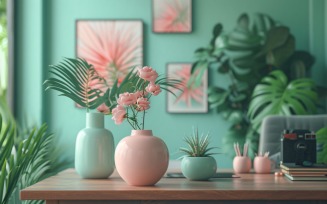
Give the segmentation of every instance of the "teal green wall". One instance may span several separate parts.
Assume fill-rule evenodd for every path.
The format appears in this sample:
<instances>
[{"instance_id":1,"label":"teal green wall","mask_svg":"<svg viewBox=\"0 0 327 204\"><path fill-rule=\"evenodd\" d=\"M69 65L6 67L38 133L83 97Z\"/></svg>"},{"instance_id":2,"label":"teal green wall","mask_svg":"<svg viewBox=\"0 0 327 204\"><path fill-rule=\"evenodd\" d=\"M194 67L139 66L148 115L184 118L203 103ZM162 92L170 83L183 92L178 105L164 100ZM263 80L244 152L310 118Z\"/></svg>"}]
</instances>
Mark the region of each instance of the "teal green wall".
<instances>
[{"instance_id":1,"label":"teal green wall","mask_svg":"<svg viewBox=\"0 0 327 204\"><path fill-rule=\"evenodd\" d=\"M237 17L243 12L261 12L269 14L275 19L290 27L291 31L296 37L298 49L309 51L319 58L318 63L312 71L313 78L322 85L325 79L326 62L324 58L326 50L324 43L325 27L324 9L327 0L193 0L193 32L189 34L153 34L151 26L151 0L27 0L17 0L16 7L16 74L16 114L21 121L26 116L33 122L39 124L43 122L48 123L51 131L55 133L60 140L60 146L66 148L68 157L74 157L74 143L78 131L84 127L85 119L85 111L75 108L73 102L63 97L58 97L56 92L43 93L42 82L47 78L48 64L56 64L65 57L75 57L75 20L80 19L142 19L144 23L144 65L148 65L157 69L159 73L165 73L165 67L167 62L194 62L193 53L197 48L208 45L213 27L217 22L222 22L226 30L230 30L234 27ZM155 135L159 136L167 143L172 159L179 158L178 149L182 145L182 138L187 134L191 133L192 126L197 126L200 131L211 132L213 146L222 146L221 140L230 125L224 121L219 114L211 111L206 114L167 114L165 104L165 93L152 100L152 107L146 116L146 127L153 130ZM117 127L108 116L106 122L106 127L114 133L116 143L125 136L129 135L131 128L125 124ZM219 167L231 167L231 160L222 154L216 156ZM216 70L210 70L210 83L223 84L225 81L223 77L216 75Z\"/></svg>"},{"instance_id":2,"label":"teal green wall","mask_svg":"<svg viewBox=\"0 0 327 204\"><path fill-rule=\"evenodd\" d=\"M40 123L42 112L42 100L44 93L41 86L42 81L43 67L42 61L44 56L42 52L42 37L43 39L42 30L42 18L43 20L42 11L43 9L42 0L31 0L27 1L18 1L15 5L15 51L15 88L15 109L16 115L20 118L29 118L29 124Z\"/></svg>"}]
</instances>

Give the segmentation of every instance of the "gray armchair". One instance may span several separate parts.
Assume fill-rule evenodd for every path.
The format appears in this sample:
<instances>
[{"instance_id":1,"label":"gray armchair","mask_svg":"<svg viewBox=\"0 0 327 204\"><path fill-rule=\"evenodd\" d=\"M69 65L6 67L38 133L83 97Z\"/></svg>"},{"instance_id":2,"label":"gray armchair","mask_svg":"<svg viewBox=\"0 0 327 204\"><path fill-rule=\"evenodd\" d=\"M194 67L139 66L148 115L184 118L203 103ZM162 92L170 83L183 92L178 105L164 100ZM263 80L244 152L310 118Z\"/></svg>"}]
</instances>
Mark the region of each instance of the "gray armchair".
<instances>
[{"instance_id":1,"label":"gray armchair","mask_svg":"<svg viewBox=\"0 0 327 204\"><path fill-rule=\"evenodd\" d=\"M279 165L280 159L280 142L281 134L284 129L307 129L315 132L323 127L327 126L327 115L300 115L302 116L296 115L298 116L269 116L264 119L262 123L260 138L259 145L259 152L270 152L270 159L276 162L274 163Z\"/></svg>"}]
</instances>

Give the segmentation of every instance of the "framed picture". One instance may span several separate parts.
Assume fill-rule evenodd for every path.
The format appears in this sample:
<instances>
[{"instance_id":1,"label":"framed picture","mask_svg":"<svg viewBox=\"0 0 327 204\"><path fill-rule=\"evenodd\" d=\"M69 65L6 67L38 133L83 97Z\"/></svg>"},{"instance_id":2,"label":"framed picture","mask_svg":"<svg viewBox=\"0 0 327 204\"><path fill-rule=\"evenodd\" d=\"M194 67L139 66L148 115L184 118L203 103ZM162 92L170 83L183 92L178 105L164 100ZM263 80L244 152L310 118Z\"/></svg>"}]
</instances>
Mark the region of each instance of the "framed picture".
<instances>
[{"instance_id":1,"label":"framed picture","mask_svg":"<svg viewBox=\"0 0 327 204\"><path fill-rule=\"evenodd\" d=\"M158 33L190 33L192 30L192 0L152 0L152 14L153 18L152 23L153 32Z\"/></svg>"},{"instance_id":2,"label":"framed picture","mask_svg":"<svg viewBox=\"0 0 327 204\"><path fill-rule=\"evenodd\" d=\"M189 84L189 80L191 76L191 71L192 63L168 63L167 66L167 75L169 78L178 79L182 81L179 87L182 90L173 90L176 96L167 92L167 112L174 113L205 113L208 111L207 92L208 80L207 69L204 73L202 77L201 83L197 85L194 83Z\"/></svg>"},{"instance_id":3,"label":"framed picture","mask_svg":"<svg viewBox=\"0 0 327 204\"><path fill-rule=\"evenodd\" d=\"M106 83L103 88L105 90L113 84L115 80L122 81L130 69L136 66L142 66L143 62L143 22L140 20L77 20L76 25L76 56L83 58L89 63L93 65L98 72L100 76L106 79Z\"/></svg>"}]
</instances>

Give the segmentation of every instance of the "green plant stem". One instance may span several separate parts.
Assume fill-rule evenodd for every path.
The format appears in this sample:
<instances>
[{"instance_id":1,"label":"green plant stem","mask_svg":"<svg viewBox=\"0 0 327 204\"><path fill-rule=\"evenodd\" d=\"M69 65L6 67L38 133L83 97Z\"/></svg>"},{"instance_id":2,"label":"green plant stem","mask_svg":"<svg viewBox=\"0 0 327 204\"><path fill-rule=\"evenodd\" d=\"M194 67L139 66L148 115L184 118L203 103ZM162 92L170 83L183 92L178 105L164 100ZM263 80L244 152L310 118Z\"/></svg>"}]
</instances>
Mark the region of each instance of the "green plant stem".
<instances>
[{"instance_id":1,"label":"green plant stem","mask_svg":"<svg viewBox=\"0 0 327 204\"><path fill-rule=\"evenodd\" d=\"M143 119L142 126L142 130L144 130L144 126L145 118L145 109L143 112Z\"/></svg>"},{"instance_id":2,"label":"green plant stem","mask_svg":"<svg viewBox=\"0 0 327 204\"><path fill-rule=\"evenodd\" d=\"M134 127L138 127L136 128L141 129L139 125L138 126L137 117L137 112L136 114L134 110L131 106L131 109L133 113L134 123L136 126Z\"/></svg>"},{"instance_id":3,"label":"green plant stem","mask_svg":"<svg viewBox=\"0 0 327 204\"><path fill-rule=\"evenodd\" d=\"M134 124L131 123L130 118L130 117L126 117L126 118L128 122L132 127L134 129L136 129L134 125ZM128 108L127 110L127 114L126 115L128 116Z\"/></svg>"},{"instance_id":4,"label":"green plant stem","mask_svg":"<svg viewBox=\"0 0 327 204\"><path fill-rule=\"evenodd\" d=\"M145 109L143 112L143 116L142 121L143 119L142 124L142 130L144 130L145 116ZM145 92L144 89L145 91L144 85L145 87L145 80L142 85L143 93L144 96Z\"/></svg>"},{"instance_id":5,"label":"green plant stem","mask_svg":"<svg viewBox=\"0 0 327 204\"><path fill-rule=\"evenodd\" d=\"M136 129L132 123L131 123L129 118L127 116L127 120L130 125L131 125L133 129Z\"/></svg>"}]
</instances>

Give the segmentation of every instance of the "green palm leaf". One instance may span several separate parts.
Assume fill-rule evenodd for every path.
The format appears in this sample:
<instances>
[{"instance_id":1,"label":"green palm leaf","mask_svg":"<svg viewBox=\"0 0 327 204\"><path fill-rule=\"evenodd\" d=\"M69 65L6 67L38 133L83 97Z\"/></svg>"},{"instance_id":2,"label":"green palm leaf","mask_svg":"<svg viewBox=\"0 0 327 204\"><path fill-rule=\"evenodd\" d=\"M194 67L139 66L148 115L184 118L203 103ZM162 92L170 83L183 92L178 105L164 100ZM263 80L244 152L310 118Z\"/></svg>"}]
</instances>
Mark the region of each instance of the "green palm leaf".
<instances>
[{"instance_id":1,"label":"green palm leaf","mask_svg":"<svg viewBox=\"0 0 327 204\"><path fill-rule=\"evenodd\" d=\"M310 79L305 79L305 78L294 80L289 83L285 74L281 70L277 70L272 72L266 77L262 79L261 83L256 86L253 92L252 99L250 103L249 108L248 115L250 119L254 129L259 130L260 125L263 118L269 115L297 115L312 114L316 112L316 106L318 99L317 93L315 91L315 86L314 82Z\"/></svg>"},{"instance_id":2,"label":"green palm leaf","mask_svg":"<svg viewBox=\"0 0 327 204\"><path fill-rule=\"evenodd\" d=\"M1 121L2 116L0 114L0 159L1 157L0 164L1 171L0 174L0 204L8 203L10 198L17 189L19 182L31 164L38 161L37 156L39 155L44 144L46 145L48 136L46 133L46 125L41 126L41 128L37 130L32 131L25 140L20 141L18 145L18 150L14 145L14 138L17 133L17 129L15 125L10 123L6 127L4 124L2 120Z\"/></svg>"},{"instance_id":3,"label":"green palm leaf","mask_svg":"<svg viewBox=\"0 0 327 204\"><path fill-rule=\"evenodd\" d=\"M92 65L87 63L84 59L78 58L77 59L65 58L64 61L56 65L51 66L51 70L50 71L54 76L45 81L44 84L46 86L46 90L53 89L59 91L61 96L65 96L71 99L79 105L88 109L94 109L98 107L104 101L103 97L104 93L99 89L91 86L92 83L104 84L105 80L101 77L98 74Z\"/></svg>"}]
</instances>

